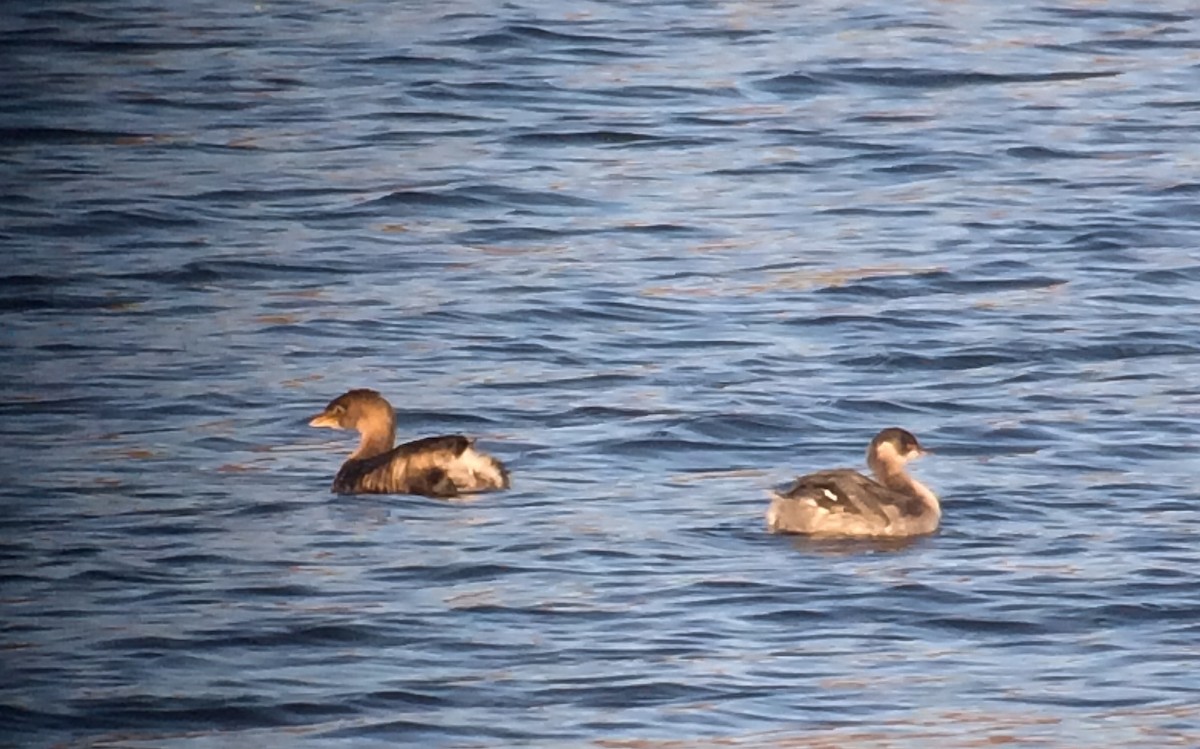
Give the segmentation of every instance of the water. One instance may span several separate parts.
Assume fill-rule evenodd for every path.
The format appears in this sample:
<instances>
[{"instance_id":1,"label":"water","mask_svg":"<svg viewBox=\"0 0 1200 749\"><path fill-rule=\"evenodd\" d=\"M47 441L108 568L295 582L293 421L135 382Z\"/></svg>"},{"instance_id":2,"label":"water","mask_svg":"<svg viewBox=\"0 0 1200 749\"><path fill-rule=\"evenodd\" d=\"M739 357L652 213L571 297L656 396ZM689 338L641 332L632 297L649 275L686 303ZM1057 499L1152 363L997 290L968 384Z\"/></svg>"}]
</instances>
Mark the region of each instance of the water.
<instances>
[{"instance_id":1,"label":"water","mask_svg":"<svg viewBox=\"0 0 1200 749\"><path fill-rule=\"evenodd\" d=\"M1200 262L1197 258L1200 24L1190 3L838 3L730 2L168 4L44 2L4 9L0 317L3 741L19 747L726 746L1200 746L1197 417L1200 413ZM805 470L857 463L875 429L905 425L938 453L916 469L946 500L940 534L900 545L816 543L765 534L766 490ZM351 442L303 423L332 397L353 386L375 386L395 401L404 436L468 431L513 468L514 490L455 505L404 497L332 498L326 489Z\"/></svg>"}]
</instances>

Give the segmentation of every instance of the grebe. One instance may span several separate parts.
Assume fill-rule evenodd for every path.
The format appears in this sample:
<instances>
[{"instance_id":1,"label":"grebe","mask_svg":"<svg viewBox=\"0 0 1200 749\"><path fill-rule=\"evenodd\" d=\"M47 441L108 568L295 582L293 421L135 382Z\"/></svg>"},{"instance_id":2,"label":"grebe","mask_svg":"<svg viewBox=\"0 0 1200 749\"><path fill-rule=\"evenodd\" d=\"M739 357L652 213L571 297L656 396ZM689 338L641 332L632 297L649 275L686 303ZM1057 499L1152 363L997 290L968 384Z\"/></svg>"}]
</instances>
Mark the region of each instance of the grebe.
<instances>
[{"instance_id":1,"label":"grebe","mask_svg":"<svg viewBox=\"0 0 1200 749\"><path fill-rule=\"evenodd\" d=\"M772 531L830 537L904 537L931 533L937 529L941 514L939 498L928 488L910 476L904 468L907 462L925 453L915 436L903 429L892 427L880 431L867 449L867 463L874 475L875 480L849 468L820 471L799 477L786 491L773 493L771 503L766 515L768 529Z\"/></svg>"},{"instance_id":2,"label":"grebe","mask_svg":"<svg viewBox=\"0 0 1200 749\"><path fill-rule=\"evenodd\" d=\"M356 430L361 434L360 444L338 471L331 490L339 494L372 493L404 493L447 498L466 493L510 488L508 472L498 460L474 448L472 439L459 435L437 436L412 441L394 447L395 414L391 404L373 389L354 389L331 401L323 412L309 420L309 426Z\"/></svg>"}]
</instances>

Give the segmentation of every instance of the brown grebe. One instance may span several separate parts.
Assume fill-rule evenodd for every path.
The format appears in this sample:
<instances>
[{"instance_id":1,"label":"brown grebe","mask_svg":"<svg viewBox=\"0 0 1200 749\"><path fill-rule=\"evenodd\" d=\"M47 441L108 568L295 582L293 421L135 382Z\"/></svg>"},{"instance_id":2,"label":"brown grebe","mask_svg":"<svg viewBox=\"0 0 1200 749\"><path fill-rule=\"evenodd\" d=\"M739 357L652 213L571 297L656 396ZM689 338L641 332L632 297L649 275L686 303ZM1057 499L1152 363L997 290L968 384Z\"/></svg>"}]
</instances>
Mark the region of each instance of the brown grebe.
<instances>
[{"instance_id":1,"label":"brown grebe","mask_svg":"<svg viewBox=\"0 0 1200 749\"><path fill-rule=\"evenodd\" d=\"M373 389L354 389L336 398L319 414L310 420L310 426L359 431L361 437L359 445L342 466L334 479L332 491L339 494L372 493L404 493L438 497L453 497L466 493L510 488L508 471L498 460L476 449L471 439L461 435L438 436L416 440L393 447L395 436L395 414L391 404Z\"/></svg>"},{"instance_id":2,"label":"brown grebe","mask_svg":"<svg viewBox=\"0 0 1200 749\"><path fill-rule=\"evenodd\" d=\"M851 469L825 470L801 476L785 491L774 493L766 516L768 529L772 531L830 537L905 537L931 533L937 529L941 514L939 499L933 492L908 474L904 468L907 462L925 453L915 436L903 429L892 427L880 431L867 449L867 463L875 477L871 478Z\"/></svg>"}]
</instances>

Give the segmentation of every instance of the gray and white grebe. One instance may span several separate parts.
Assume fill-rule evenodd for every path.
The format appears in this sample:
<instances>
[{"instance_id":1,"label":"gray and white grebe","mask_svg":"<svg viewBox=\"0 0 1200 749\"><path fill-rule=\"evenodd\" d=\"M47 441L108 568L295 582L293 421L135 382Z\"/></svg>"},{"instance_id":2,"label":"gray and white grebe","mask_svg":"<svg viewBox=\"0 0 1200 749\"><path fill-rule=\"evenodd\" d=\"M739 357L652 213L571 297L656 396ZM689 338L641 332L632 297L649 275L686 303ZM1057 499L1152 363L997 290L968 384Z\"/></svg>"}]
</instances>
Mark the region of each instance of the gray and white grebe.
<instances>
[{"instance_id":1,"label":"gray and white grebe","mask_svg":"<svg viewBox=\"0 0 1200 749\"><path fill-rule=\"evenodd\" d=\"M932 491L907 473L905 467L909 461L926 453L915 436L903 429L892 427L880 431L867 449L867 463L875 479L850 469L825 470L801 476L785 491L772 493L772 500L766 515L768 530L825 537L905 537L932 533L937 529L941 515L939 499Z\"/></svg>"}]
</instances>

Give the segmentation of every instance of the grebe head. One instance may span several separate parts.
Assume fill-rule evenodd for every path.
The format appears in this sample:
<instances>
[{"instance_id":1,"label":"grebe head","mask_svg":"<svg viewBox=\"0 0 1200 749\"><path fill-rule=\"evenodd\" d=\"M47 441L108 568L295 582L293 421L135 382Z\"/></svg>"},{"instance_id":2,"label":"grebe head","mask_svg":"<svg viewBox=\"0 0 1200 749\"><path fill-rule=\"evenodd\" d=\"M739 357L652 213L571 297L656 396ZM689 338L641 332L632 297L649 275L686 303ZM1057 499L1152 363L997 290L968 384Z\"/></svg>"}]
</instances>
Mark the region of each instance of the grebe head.
<instances>
[{"instance_id":1,"label":"grebe head","mask_svg":"<svg viewBox=\"0 0 1200 749\"><path fill-rule=\"evenodd\" d=\"M902 464L926 454L928 451L921 447L917 439L911 432L897 427L891 427L881 430L872 441L868 449L868 462L875 460L881 460L888 463L898 463Z\"/></svg>"},{"instance_id":2,"label":"grebe head","mask_svg":"<svg viewBox=\"0 0 1200 749\"><path fill-rule=\"evenodd\" d=\"M394 427L394 409L378 392L368 389L354 389L331 401L324 410L309 421L309 426L354 430L365 434L371 432L390 432Z\"/></svg>"}]
</instances>

